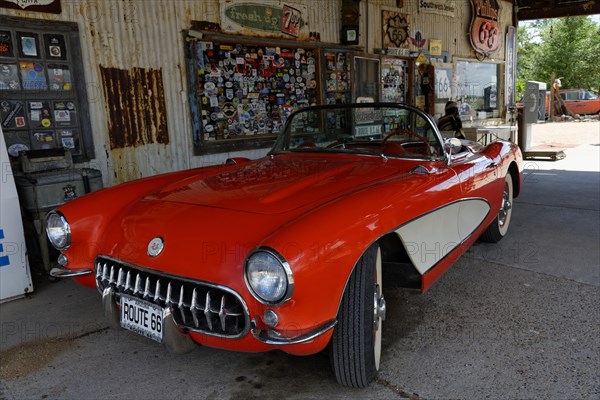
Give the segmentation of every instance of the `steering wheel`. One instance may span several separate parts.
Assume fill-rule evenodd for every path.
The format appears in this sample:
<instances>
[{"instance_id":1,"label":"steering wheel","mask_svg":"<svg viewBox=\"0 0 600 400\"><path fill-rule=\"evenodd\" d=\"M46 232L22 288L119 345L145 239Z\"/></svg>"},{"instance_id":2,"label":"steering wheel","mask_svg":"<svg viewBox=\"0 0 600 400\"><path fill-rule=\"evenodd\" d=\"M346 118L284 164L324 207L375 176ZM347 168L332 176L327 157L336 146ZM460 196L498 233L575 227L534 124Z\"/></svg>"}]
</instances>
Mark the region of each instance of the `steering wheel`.
<instances>
[{"instance_id":1,"label":"steering wheel","mask_svg":"<svg viewBox=\"0 0 600 400\"><path fill-rule=\"evenodd\" d=\"M423 137L415 132L408 130L404 129L401 129L388 133L382 141L381 144L383 148L387 142L390 138L394 136L406 134L410 136L413 136L423 143L425 146L425 150L426 156L431 157L431 149L428 141Z\"/></svg>"}]
</instances>

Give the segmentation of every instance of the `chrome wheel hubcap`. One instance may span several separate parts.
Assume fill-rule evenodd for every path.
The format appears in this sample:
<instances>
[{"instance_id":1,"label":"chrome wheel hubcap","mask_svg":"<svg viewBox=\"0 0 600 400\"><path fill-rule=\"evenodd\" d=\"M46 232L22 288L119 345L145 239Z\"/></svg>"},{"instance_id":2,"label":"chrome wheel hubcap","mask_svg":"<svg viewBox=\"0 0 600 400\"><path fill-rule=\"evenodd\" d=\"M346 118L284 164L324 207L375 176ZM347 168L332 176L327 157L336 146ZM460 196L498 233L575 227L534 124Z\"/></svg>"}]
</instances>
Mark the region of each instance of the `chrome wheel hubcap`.
<instances>
[{"instance_id":1,"label":"chrome wheel hubcap","mask_svg":"<svg viewBox=\"0 0 600 400\"><path fill-rule=\"evenodd\" d=\"M509 189L508 184L505 184L504 188L502 204L498 217L498 221L500 226L503 226L506 222L508 213L512 208L512 203L510 197L510 193Z\"/></svg>"},{"instance_id":2,"label":"chrome wheel hubcap","mask_svg":"<svg viewBox=\"0 0 600 400\"><path fill-rule=\"evenodd\" d=\"M379 330L379 321L385 321L386 317L386 303L383 295L381 292L379 285L376 285L374 296L374 326L375 330Z\"/></svg>"}]
</instances>

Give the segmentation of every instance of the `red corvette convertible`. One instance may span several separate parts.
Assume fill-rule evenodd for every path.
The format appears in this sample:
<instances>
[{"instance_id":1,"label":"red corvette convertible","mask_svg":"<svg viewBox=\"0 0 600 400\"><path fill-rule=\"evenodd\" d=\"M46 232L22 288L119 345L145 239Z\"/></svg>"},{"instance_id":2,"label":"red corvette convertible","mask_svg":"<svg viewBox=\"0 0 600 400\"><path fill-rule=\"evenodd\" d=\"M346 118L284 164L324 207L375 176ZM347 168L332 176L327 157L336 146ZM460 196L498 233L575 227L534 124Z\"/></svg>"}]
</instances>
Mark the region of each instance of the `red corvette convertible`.
<instances>
[{"instance_id":1,"label":"red corvette convertible","mask_svg":"<svg viewBox=\"0 0 600 400\"><path fill-rule=\"evenodd\" d=\"M131 182L85 196L63 206L49 215L47 232L51 242L61 253L54 277L70 277L101 292L105 314L112 323L163 343L170 351L183 352L198 344L239 351L255 352L279 349L298 356L328 350L335 375L340 384L362 388L373 381L380 366L382 322L387 314L381 271L393 270L398 285L424 292L479 238L495 243L508 233L513 200L521 188L522 155L515 144L497 141L485 147L473 142L450 139L444 141L431 117L414 108L397 104L373 103L307 107L292 114L268 156L257 160L231 159L224 165L177 172Z\"/></svg>"}]
</instances>

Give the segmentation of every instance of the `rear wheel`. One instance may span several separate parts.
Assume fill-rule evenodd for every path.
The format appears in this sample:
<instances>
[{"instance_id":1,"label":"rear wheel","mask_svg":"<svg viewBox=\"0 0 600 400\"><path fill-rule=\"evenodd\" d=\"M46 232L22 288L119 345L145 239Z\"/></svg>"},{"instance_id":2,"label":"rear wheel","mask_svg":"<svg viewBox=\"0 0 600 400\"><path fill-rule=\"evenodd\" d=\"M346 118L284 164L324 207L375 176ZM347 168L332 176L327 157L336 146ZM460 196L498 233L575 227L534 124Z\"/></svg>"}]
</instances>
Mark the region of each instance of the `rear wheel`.
<instances>
[{"instance_id":1,"label":"rear wheel","mask_svg":"<svg viewBox=\"0 0 600 400\"><path fill-rule=\"evenodd\" d=\"M349 279L338 313L338 321L331 340L330 359L337 381L344 386L359 387L366 387L375 379L380 363L382 331L382 322L385 318L386 307L382 292L381 253L379 246L374 244L361 257Z\"/></svg>"},{"instance_id":2,"label":"rear wheel","mask_svg":"<svg viewBox=\"0 0 600 400\"><path fill-rule=\"evenodd\" d=\"M513 201L513 185L511 173L508 173L505 179L502 201L500 210L497 216L486 230L481 236L481 240L492 243L499 242L507 233L511 218Z\"/></svg>"}]
</instances>

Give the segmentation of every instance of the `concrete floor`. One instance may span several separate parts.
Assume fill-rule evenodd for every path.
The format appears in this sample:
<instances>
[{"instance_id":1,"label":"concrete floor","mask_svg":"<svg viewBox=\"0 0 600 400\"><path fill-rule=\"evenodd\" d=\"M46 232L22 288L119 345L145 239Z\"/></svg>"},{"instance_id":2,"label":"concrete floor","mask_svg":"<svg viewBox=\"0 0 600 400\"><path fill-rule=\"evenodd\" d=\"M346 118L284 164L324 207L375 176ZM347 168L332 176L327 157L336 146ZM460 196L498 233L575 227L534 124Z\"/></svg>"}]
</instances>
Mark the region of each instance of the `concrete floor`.
<instances>
[{"instance_id":1,"label":"concrete floor","mask_svg":"<svg viewBox=\"0 0 600 400\"><path fill-rule=\"evenodd\" d=\"M464 398L468 399L499 398L597 399L600 395L600 145L600 125L596 123L548 124L534 132L534 142L559 147L565 143L567 158L561 161L527 161L523 192L515 203L509 235L498 245L476 243L424 297L393 288L387 288L388 319L384 325L382 365L378 381L363 391L337 386L325 354L298 358L279 352L261 354L242 354L201 347L185 356L173 356L152 341L124 331L108 330L102 318L98 292L80 287L68 280L38 284L32 297L0 305L0 399L192 398L304 399L309 398Z\"/></svg>"}]
</instances>

